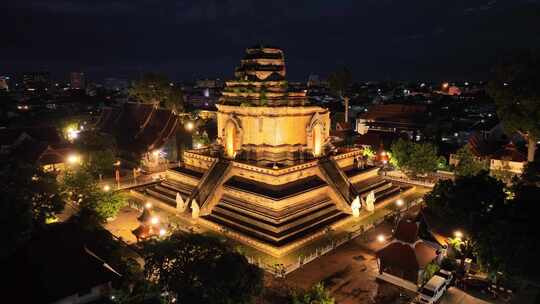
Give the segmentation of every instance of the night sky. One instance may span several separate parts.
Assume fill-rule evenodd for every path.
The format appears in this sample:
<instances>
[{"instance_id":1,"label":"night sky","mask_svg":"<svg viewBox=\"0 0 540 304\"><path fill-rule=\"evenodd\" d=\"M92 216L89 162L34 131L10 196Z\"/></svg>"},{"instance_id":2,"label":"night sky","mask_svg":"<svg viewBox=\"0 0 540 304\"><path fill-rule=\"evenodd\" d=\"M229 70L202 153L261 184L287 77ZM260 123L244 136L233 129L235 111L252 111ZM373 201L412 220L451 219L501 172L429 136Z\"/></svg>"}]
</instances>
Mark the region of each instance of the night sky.
<instances>
[{"instance_id":1,"label":"night sky","mask_svg":"<svg viewBox=\"0 0 540 304\"><path fill-rule=\"evenodd\" d=\"M512 48L540 47L540 0L349 0L268 1L228 0L173 1L165 0L3 0L0 16L3 31L0 40L0 74L40 70L51 71L56 78L67 78L67 72L78 70L86 72L89 77L98 80L103 77L135 77L143 71L160 71L177 80L205 77L221 77L230 78L246 47L263 42L281 47L285 52L290 80L305 80L311 72L324 77L339 65L348 65L357 80L474 79L485 77L490 64L500 54Z\"/></svg>"}]
</instances>

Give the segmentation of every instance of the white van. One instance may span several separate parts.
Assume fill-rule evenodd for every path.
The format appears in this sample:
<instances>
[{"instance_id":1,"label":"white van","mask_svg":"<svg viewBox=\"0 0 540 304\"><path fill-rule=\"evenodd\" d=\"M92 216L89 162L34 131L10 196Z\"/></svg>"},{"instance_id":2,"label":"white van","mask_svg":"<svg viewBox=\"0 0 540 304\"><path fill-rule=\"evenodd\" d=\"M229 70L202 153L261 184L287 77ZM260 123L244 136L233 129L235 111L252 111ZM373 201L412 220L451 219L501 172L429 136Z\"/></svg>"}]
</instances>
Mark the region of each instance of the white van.
<instances>
[{"instance_id":1,"label":"white van","mask_svg":"<svg viewBox=\"0 0 540 304\"><path fill-rule=\"evenodd\" d=\"M441 298L445 292L447 286L445 278L435 275L419 290L419 294L416 300L417 303L430 304L437 303Z\"/></svg>"}]
</instances>

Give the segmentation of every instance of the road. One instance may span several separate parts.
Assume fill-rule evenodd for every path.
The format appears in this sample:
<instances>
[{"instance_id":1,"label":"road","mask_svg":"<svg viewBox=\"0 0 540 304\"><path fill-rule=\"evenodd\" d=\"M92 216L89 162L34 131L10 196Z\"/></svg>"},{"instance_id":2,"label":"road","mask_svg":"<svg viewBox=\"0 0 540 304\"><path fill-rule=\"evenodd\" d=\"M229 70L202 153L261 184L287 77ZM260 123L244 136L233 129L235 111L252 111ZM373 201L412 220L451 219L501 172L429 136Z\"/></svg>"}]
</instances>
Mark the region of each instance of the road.
<instances>
[{"instance_id":1,"label":"road","mask_svg":"<svg viewBox=\"0 0 540 304\"><path fill-rule=\"evenodd\" d=\"M454 287L450 287L442 299L440 303L441 304L487 304L492 303L477 298L470 295L461 290Z\"/></svg>"}]
</instances>

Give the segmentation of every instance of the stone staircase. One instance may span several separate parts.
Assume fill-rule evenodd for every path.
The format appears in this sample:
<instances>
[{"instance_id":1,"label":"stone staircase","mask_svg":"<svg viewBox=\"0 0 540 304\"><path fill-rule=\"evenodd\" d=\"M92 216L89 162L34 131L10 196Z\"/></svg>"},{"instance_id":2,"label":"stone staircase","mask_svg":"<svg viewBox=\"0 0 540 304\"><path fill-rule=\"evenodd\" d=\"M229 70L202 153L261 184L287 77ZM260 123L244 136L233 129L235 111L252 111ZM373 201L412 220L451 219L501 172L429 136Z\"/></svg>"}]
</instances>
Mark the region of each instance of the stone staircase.
<instances>
[{"instance_id":1,"label":"stone staircase","mask_svg":"<svg viewBox=\"0 0 540 304\"><path fill-rule=\"evenodd\" d=\"M169 180L164 180L159 183L150 185L146 187L136 189L137 192L158 200L172 207L176 208L176 197L177 193L181 193L180 194L185 201L190 195L193 189L193 187L189 185Z\"/></svg>"},{"instance_id":2,"label":"stone staircase","mask_svg":"<svg viewBox=\"0 0 540 304\"><path fill-rule=\"evenodd\" d=\"M327 158L322 158L319 162L320 171L325 177L331 187L337 192L341 195L345 202L350 205L355 198L358 194L356 190L350 182L348 178L345 174L339 167L335 160L330 157L325 157Z\"/></svg>"},{"instance_id":3,"label":"stone staircase","mask_svg":"<svg viewBox=\"0 0 540 304\"><path fill-rule=\"evenodd\" d=\"M188 202L191 202L195 199L198 203L200 208L203 208L207 202L211 198L210 194L214 193L226 175L231 166L231 161L224 159L218 159L210 168L201 178L198 185L192 192L189 198L188 197Z\"/></svg>"},{"instance_id":4,"label":"stone staircase","mask_svg":"<svg viewBox=\"0 0 540 304\"><path fill-rule=\"evenodd\" d=\"M368 180L355 184L354 186L361 197L364 198L372 191L374 192L375 196L375 205L393 196L398 196L404 189L398 185L396 185L390 181L381 178L377 176Z\"/></svg>"}]
</instances>

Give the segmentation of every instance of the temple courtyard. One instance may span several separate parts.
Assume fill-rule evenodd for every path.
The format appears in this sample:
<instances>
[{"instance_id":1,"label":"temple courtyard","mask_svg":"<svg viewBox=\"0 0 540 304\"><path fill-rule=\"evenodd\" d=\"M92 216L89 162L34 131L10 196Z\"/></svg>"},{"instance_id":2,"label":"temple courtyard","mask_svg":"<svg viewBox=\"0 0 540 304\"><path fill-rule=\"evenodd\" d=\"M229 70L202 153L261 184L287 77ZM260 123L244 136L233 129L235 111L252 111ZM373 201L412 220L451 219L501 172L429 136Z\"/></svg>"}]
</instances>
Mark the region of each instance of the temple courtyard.
<instances>
[{"instance_id":1,"label":"temple courtyard","mask_svg":"<svg viewBox=\"0 0 540 304\"><path fill-rule=\"evenodd\" d=\"M266 276L266 283L269 288L264 301L271 301L277 294L286 292L286 289L295 288L306 289L319 282L323 282L330 291L338 303L410 303L412 294L393 285L376 279L378 268L375 252L385 246L390 240L394 223L390 221L383 221L370 230L306 264L288 274L283 278L277 278L272 274L268 272ZM267 265L276 264L288 265L297 261L299 256L305 256L311 254L318 248L325 247L331 239L335 239L354 231L360 225L367 225L377 222L396 212L395 204L390 204L367 216L362 217L359 221L343 226L340 230L330 231L328 237L322 238L286 256L279 259L229 239L242 252L251 258ZM131 207L124 207L115 219L107 223L105 227L115 235L130 244L138 242L132 232L139 226L138 218L142 212ZM152 212L167 226L174 229L219 235L199 225L188 216L180 216L155 207ZM476 304L491 303L475 297L452 286L440 303L447 304ZM411 201L422 197L428 189L417 186L414 192L404 198ZM402 211L402 216L411 216L418 212L419 206L409 208L408 212ZM382 242L377 238L381 235L389 237Z\"/></svg>"}]
</instances>

